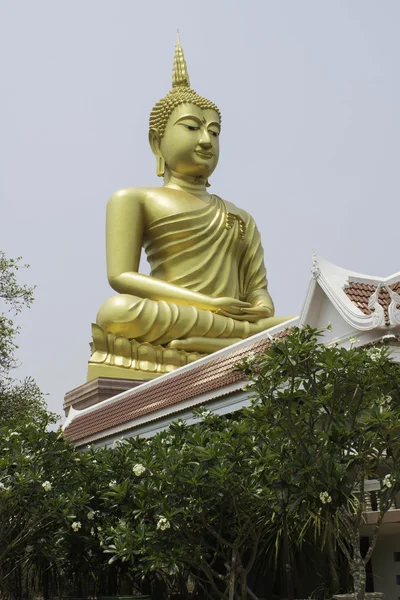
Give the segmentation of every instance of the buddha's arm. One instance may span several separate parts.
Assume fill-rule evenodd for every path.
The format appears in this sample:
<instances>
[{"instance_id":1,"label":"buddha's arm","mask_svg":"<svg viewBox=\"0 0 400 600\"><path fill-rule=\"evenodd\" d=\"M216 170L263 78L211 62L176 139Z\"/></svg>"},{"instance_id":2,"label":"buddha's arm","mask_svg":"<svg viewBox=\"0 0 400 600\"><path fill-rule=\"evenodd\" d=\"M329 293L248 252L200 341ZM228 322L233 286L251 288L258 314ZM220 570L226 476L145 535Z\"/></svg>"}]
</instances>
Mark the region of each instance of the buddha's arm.
<instances>
[{"instance_id":1,"label":"buddha's arm","mask_svg":"<svg viewBox=\"0 0 400 600\"><path fill-rule=\"evenodd\" d=\"M113 195L107 204L107 231L106 235L107 255L107 272L109 282L112 288L118 292L158 301L163 300L182 305L194 306L200 309L215 311L219 309L229 312L231 316L240 314L242 308L247 308L250 304L238 300L227 298L214 298L171 284L150 276L138 273L141 251L145 230L143 202L138 191L132 189L119 191Z\"/></svg>"},{"instance_id":2,"label":"buddha's arm","mask_svg":"<svg viewBox=\"0 0 400 600\"><path fill-rule=\"evenodd\" d=\"M247 299L255 309L262 309L263 317L270 317L274 316L275 312L274 305L272 299L270 295L266 289L259 289L252 292ZM252 312L252 309L247 309L251 312Z\"/></svg>"},{"instance_id":3,"label":"buddha's arm","mask_svg":"<svg viewBox=\"0 0 400 600\"><path fill-rule=\"evenodd\" d=\"M245 311L254 315L259 314L261 318L272 317L275 311L273 302L268 290L267 276L264 261L264 252L262 247L260 234L254 220L248 213L244 213L247 224L246 248L241 266L241 273L244 278L245 300L251 304L252 308Z\"/></svg>"}]
</instances>

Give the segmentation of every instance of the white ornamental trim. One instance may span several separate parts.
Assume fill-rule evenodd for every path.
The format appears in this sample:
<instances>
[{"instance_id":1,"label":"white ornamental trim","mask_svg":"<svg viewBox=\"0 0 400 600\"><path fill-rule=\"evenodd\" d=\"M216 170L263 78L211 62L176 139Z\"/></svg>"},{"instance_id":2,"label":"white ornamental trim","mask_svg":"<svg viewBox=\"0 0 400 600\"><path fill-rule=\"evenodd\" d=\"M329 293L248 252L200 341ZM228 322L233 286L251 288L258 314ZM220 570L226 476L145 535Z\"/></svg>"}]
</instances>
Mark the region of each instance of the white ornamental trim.
<instances>
[{"instance_id":1,"label":"white ornamental trim","mask_svg":"<svg viewBox=\"0 0 400 600\"><path fill-rule=\"evenodd\" d=\"M388 310L389 321L391 325L400 325L400 310L397 305L400 305L400 295L393 290L388 286L386 286L386 290L387 290L390 296L391 300Z\"/></svg>"}]
</instances>

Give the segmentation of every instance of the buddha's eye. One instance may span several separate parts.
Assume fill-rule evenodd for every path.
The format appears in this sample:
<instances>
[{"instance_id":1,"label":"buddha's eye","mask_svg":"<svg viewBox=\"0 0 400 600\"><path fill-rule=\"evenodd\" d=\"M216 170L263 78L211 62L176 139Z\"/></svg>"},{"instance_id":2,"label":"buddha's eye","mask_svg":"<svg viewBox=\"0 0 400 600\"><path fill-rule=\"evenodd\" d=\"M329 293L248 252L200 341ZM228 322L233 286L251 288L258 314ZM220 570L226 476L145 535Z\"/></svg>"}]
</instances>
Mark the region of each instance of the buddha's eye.
<instances>
[{"instance_id":1,"label":"buddha's eye","mask_svg":"<svg viewBox=\"0 0 400 600\"><path fill-rule=\"evenodd\" d=\"M194 126L182 123L182 125L188 129L188 130L192 131L196 131L200 129L200 127L198 126Z\"/></svg>"},{"instance_id":2,"label":"buddha's eye","mask_svg":"<svg viewBox=\"0 0 400 600\"><path fill-rule=\"evenodd\" d=\"M210 133L215 137L219 137L219 132L214 131L210 130Z\"/></svg>"}]
</instances>

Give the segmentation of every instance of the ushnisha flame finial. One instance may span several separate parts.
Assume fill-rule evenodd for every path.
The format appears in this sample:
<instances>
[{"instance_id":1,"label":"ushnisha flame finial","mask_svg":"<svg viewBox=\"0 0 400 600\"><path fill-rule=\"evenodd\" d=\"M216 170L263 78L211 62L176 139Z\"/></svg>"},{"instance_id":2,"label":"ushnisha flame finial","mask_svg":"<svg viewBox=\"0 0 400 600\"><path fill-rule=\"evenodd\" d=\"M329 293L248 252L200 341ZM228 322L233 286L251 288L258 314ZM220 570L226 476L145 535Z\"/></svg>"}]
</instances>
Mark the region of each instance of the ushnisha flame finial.
<instances>
[{"instance_id":1,"label":"ushnisha flame finial","mask_svg":"<svg viewBox=\"0 0 400 600\"><path fill-rule=\"evenodd\" d=\"M179 31L178 29L175 51L173 70L172 77L172 88L181 87L185 87L190 88L190 82L186 63L180 40Z\"/></svg>"},{"instance_id":2,"label":"ushnisha flame finial","mask_svg":"<svg viewBox=\"0 0 400 600\"><path fill-rule=\"evenodd\" d=\"M149 124L150 130L156 130L161 138L163 136L168 119L175 107L185 103L193 104L202 109L211 109L216 111L221 122L221 114L219 109L214 103L198 94L190 88L189 75L188 75L186 63L180 41L179 32L178 32L175 52L172 81L172 89L160 100L156 103L151 112Z\"/></svg>"}]
</instances>

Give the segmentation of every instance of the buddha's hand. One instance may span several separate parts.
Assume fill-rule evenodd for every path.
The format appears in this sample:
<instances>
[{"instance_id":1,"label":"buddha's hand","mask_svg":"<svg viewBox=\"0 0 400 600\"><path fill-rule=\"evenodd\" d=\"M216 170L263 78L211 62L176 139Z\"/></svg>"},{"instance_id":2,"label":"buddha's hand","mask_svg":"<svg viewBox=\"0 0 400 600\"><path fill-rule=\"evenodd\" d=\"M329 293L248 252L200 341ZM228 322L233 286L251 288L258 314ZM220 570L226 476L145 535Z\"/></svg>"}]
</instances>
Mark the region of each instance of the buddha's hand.
<instances>
[{"instance_id":1,"label":"buddha's hand","mask_svg":"<svg viewBox=\"0 0 400 600\"><path fill-rule=\"evenodd\" d=\"M273 316L273 312L270 307L262 305L255 305L232 298L213 298L212 301L214 312L223 316L232 318L241 321L256 322L262 319Z\"/></svg>"},{"instance_id":2,"label":"buddha's hand","mask_svg":"<svg viewBox=\"0 0 400 600\"><path fill-rule=\"evenodd\" d=\"M273 312L270 307L261 305L254 305L249 308L244 308L242 311L242 315L244 315L246 320L252 322L256 321L273 316Z\"/></svg>"},{"instance_id":3,"label":"buddha's hand","mask_svg":"<svg viewBox=\"0 0 400 600\"><path fill-rule=\"evenodd\" d=\"M245 320L243 317L243 312L252 308L251 304L247 302L244 302L234 298L228 297L215 298L211 297L210 300L210 309L217 314L239 320Z\"/></svg>"}]
</instances>

